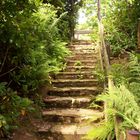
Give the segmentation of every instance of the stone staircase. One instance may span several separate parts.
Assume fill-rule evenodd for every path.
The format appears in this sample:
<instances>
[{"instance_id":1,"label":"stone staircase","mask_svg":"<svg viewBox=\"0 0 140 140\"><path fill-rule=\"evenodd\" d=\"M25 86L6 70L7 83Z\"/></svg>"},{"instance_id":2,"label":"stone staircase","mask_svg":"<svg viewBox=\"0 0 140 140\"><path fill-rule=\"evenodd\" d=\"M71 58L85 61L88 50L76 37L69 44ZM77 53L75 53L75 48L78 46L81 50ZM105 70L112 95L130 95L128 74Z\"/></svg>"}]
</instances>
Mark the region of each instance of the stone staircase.
<instances>
[{"instance_id":1,"label":"stone staircase","mask_svg":"<svg viewBox=\"0 0 140 140\"><path fill-rule=\"evenodd\" d=\"M49 91L44 100L45 105L46 109L43 110L43 122L38 125L38 133L43 140L82 140L83 136L92 128L96 125L103 116L102 112L94 109L90 109L89 106L92 101L95 97L101 90L101 86L98 81L93 74L97 61L98 54L96 53L93 45L88 41L74 42L73 45L68 46L72 52L72 56L68 57L66 61L67 63L66 69L54 76L52 82L52 86ZM95 120L90 124L85 123L91 119Z\"/></svg>"}]
</instances>

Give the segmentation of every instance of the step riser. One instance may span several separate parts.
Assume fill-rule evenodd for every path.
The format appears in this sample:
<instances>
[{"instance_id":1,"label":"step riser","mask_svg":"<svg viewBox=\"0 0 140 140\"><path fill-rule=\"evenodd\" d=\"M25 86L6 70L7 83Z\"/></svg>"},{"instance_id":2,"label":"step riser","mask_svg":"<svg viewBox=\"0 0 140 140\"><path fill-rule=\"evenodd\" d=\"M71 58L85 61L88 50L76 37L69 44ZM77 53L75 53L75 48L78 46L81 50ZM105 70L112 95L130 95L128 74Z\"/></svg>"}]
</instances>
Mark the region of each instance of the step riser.
<instances>
[{"instance_id":1,"label":"step riser","mask_svg":"<svg viewBox=\"0 0 140 140\"><path fill-rule=\"evenodd\" d=\"M69 60L73 60L77 61L78 60L79 61L86 60L90 61L96 59L96 58L89 56L91 57L85 56L86 57L79 56L81 57L73 57L69 58Z\"/></svg>"},{"instance_id":2,"label":"step riser","mask_svg":"<svg viewBox=\"0 0 140 140\"><path fill-rule=\"evenodd\" d=\"M82 122L84 121L80 119L82 118L79 117L65 116L49 115L45 115L47 116L43 116L43 120L49 122L63 123L66 124L79 123L82 121Z\"/></svg>"},{"instance_id":3,"label":"step riser","mask_svg":"<svg viewBox=\"0 0 140 140\"><path fill-rule=\"evenodd\" d=\"M45 101L45 104L46 108L85 108L89 107L90 103L91 103L91 101L87 101L83 102L82 100L82 102L78 101L74 101L73 104L71 100L67 101L69 100L64 100L66 101L61 102L63 101Z\"/></svg>"},{"instance_id":4,"label":"step riser","mask_svg":"<svg viewBox=\"0 0 140 140\"><path fill-rule=\"evenodd\" d=\"M76 56L69 57L68 60L78 60L78 61L82 60L80 61L85 60L90 60L88 61L92 60L96 60L97 58L95 56L91 56L90 54L90 56L86 55L81 56L83 55L74 55Z\"/></svg>"},{"instance_id":5,"label":"step riser","mask_svg":"<svg viewBox=\"0 0 140 140\"><path fill-rule=\"evenodd\" d=\"M89 52L84 52L84 53L80 51L78 53L76 50L76 53L73 53L72 56L76 56L79 57L77 56L82 57L83 56L84 57L88 56L89 57L97 57L98 54L94 52L88 53Z\"/></svg>"},{"instance_id":6,"label":"step riser","mask_svg":"<svg viewBox=\"0 0 140 140\"><path fill-rule=\"evenodd\" d=\"M78 72L78 71L82 72L86 71L87 72L92 72L96 69L94 67L92 68L93 67L87 68L89 67L85 67L79 68L81 67L77 68L71 67L69 68L68 66L65 70L65 71L70 72Z\"/></svg>"},{"instance_id":7,"label":"step riser","mask_svg":"<svg viewBox=\"0 0 140 140\"><path fill-rule=\"evenodd\" d=\"M77 50L71 49L69 50L73 52L76 51L76 54L79 54L84 53L82 54L87 53L92 53L92 55L91 56L95 54L94 51L95 50L90 49L92 50L86 49L88 50L84 49L79 49Z\"/></svg>"},{"instance_id":8,"label":"step riser","mask_svg":"<svg viewBox=\"0 0 140 140\"><path fill-rule=\"evenodd\" d=\"M61 91L50 91L49 90L48 95L53 96L57 96L64 97L73 96L77 97L75 96L85 96L96 95L100 92L99 91L93 90L86 90L82 91L78 90L80 91L63 91L65 92Z\"/></svg>"},{"instance_id":9,"label":"step riser","mask_svg":"<svg viewBox=\"0 0 140 140\"><path fill-rule=\"evenodd\" d=\"M54 79L91 79L96 78L91 74L59 74L55 76Z\"/></svg>"},{"instance_id":10,"label":"step riser","mask_svg":"<svg viewBox=\"0 0 140 140\"><path fill-rule=\"evenodd\" d=\"M75 82L71 83L73 82L69 82L61 83L62 82L53 83L51 84L55 87L88 87L97 86L98 84L99 83L94 81L90 81L88 82Z\"/></svg>"},{"instance_id":11,"label":"step riser","mask_svg":"<svg viewBox=\"0 0 140 140\"><path fill-rule=\"evenodd\" d=\"M78 47L76 46L72 46L74 47L69 47L69 50L73 52L75 52L76 50L76 52L80 50L81 51L86 51L90 50L91 51L94 53L95 53L94 50L95 52L95 48L94 48L90 46L91 47L87 46L82 46Z\"/></svg>"},{"instance_id":12,"label":"step riser","mask_svg":"<svg viewBox=\"0 0 140 140\"><path fill-rule=\"evenodd\" d=\"M86 45L84 46L88 45L92 45L92 43L90 42L77 42L72 45L80 45L78 44L82 45Z\"/></svg>"},{"instance_id":13,"label":"step riser","mask_svg":"<svg viewBox=\"0 0 140 140\"><path fill-rule=\"evenodd\" d=\"M93 117L85 118L75 117L77 116L73 117L75 116L64 116L50 115L45 115L47 116L43 116L43 120L47 122L51 122L60 123L66 124L81 123L81 122L84 123L85 121L85 123L91 119ZM98 118L97 120L93 121L93 122L97 123L103 118Z\"/></svg>"},{"instance_id":14,"label":"step riser","mask_svg":"<svg viewBox=\"0 0 140 140\"><path fill-rule=\"evenodd\" d=\"M71 135L73 134L69 135L67 134L63 135L58 133L57 135L57 133L45 132L42 131L41 133L41 131L39 132L38 133L43 140L86 140L88 139L83 139L84 135L75 134Z\"/></svg>"},{"instance_id":15,"label":"step riser","mask_svg":"<svg viewBox=\"0 0 140 140\"><path fill-rule=\"evenodd\" d=\"M95 62L81 62L79 65L76 61L74 62L67 62L67 65L70 66L80 65L81 66L92 66L96 64L96 60Z\"/></svg>"}]
</instances>

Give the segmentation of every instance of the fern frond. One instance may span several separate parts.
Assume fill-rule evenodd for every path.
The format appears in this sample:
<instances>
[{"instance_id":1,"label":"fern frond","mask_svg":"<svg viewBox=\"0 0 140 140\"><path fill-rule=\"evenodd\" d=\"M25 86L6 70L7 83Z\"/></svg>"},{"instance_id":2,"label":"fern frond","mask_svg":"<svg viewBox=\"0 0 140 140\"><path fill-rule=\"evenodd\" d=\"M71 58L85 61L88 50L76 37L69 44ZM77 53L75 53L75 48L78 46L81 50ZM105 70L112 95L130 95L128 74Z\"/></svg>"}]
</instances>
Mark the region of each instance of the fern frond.
<instances>
[{"instance_id":1,"label":"fern frond","mask_svg":"<svg viewBox=\"0 0 140 140\"><path fill-rule=\"evenodd\" d=\"M113 140L114 138L114 134L113 136L114 132L114 123L112 122L104 122L98 126L94 126L96 127L90 130L90 131L85 138L91 140L96 140L94 139L102 140L106 140L109 135L111 135L112 136L110 140Z\"/></svg>"}]
</instances>

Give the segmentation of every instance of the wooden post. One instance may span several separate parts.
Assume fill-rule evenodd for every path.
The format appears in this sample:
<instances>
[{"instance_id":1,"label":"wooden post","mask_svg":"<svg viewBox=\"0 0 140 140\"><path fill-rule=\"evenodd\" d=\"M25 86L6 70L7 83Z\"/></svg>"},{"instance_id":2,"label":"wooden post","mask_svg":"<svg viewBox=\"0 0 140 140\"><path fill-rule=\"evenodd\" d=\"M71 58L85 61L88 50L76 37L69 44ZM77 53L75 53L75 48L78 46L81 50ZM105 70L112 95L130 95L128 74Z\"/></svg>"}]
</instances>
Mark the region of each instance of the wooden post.
<instances>
[{"instance_id":1,"label":"wooden post","mask_svg":"<svg viewBox=\"0 0 140 140\"><path fill-rule=\"evenodd\" d=\"M102 1L98 0L98 19L100 23L101 21L101 2Z\"/></svg>"},{"instance_id":2,"label":"wooden post","mask_svg":"<svg viewBox=\"0 0 140 140\"><path fill-rule=\"evenodd\" d=\"M139 140L139 138L140 132L139 132L135 130L127 130L126 133L127 134L126 137L127 135L126 140Z\"/></svg>"},{"instance_id":3,"label":"wooden post","mask_svg":"<svg viewBox=\"0 0 140 140\"><path fill-rule=\"evenodd\" d=\"M102 20L101 17L101 0L98 0L98 16L99 26L100 44L101 52L103 49L103 55L104 55L103 57L105 65L106 74L108 77L108 88L110 93L112 89L113 89L114 85L112 78L113 77L109 77L110 69L109 57L107 51L107 50L104 39L104 27L101 20ZM117 120L116 116L114 116L115 130L116 140L119 140L119 126L120 122ZM108 121L108 115L107 112L106 114L107 110L108 105L106 101L104 104L105 116L105 120Z\"/></svg>"},{"instance_id":4,"label":"wooden post","mask_svg":"<svg viewBox=\"0 0 140 140\"><path fill-rule=\"evenodd\" d=\"M140 18L138 21L138 30L137 34L138 40L138 49L140 49Z\"/></svg>"}]
</instances>

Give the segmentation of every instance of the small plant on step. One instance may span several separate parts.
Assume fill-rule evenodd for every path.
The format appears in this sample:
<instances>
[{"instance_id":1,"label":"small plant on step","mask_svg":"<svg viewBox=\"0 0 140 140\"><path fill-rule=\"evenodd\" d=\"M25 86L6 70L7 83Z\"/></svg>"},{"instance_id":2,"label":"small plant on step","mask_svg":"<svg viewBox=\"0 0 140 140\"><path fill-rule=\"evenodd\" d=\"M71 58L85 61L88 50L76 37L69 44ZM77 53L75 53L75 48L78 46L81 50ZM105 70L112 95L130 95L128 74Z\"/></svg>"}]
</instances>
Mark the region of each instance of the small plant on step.
<instances>
[{"instance_id":1,"label":"small plant on step","mask_svg":"<svg viewBox=\"0 0 140 140\"><path fill-rule=\"evenodd\" d=\"M78 79L83 79L83 74L80 73L78 76Z\"/></svg>"},{"instance_id":2,"label":"small plant on step","mask_svg":"<svg viewBox=\"0 0 140 140\"><path fill-rule=\"evenodd\" d=\"M81 72L82 66L82 65L81 61L76 61L74 64L75 69L76 67L76 72Z\"/></svg>"},{"instance_id":3,"label":"small plant on step","mask_svg":"<svg viewBox=\"0 0 140 140\"><path fill-rule=\"evenodd\" d=\"M81 66L82 65L81 61L76 61L74 64L74 66Z\"/></svg>"}]
</instances>

